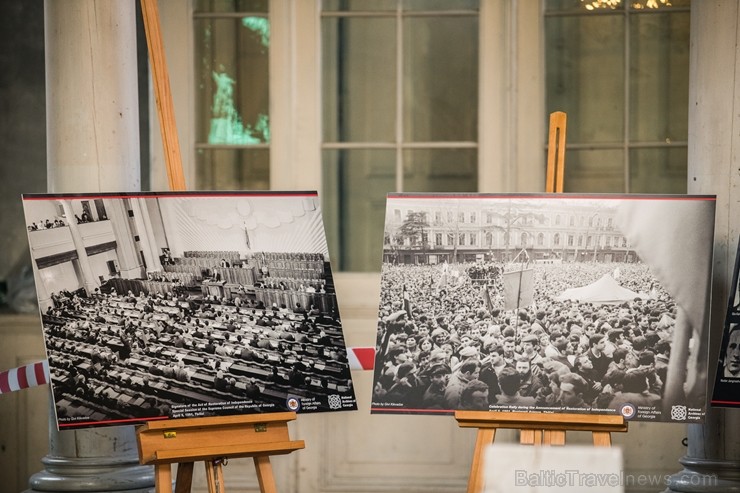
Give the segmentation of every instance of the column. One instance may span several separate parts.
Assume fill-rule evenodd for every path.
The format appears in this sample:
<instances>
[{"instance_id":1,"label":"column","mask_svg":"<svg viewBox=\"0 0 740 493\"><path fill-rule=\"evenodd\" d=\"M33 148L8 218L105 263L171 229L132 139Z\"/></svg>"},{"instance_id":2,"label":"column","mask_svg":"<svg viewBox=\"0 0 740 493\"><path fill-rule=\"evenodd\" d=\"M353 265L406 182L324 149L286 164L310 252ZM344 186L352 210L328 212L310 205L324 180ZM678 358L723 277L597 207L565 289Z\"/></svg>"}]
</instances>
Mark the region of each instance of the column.
<instances>
[{"instance_id":1,"label":"column","mask_svg":"<svg viewBox=\"0 0 740 493\"><path fill-rule=\"evenodd\" d=\"M151 244L149 240L148 231L144 219L145 209L137 198L132 198L130 201L134 216L134 220L139 238L139 242L145 259L147 272L152 272L157 270L156 265L158 264L152 252Z\"/></svg>"},{"instance_id":2,"label":"column","mask_svg":"<svg viewBox=\"0 0 740 493\"><path fill-rule=\"evenodd\" d=\"M688 192L696 194L717 194L717 208L715 231L709 372L710 388L713 382L718 356L740 225L740 178L737 173L740 161L737 151L740 145L740 135L736 130L740 124L740 116L733 110L740 101L740 80L738 76L740 64L740 52L737 48L737 33L740 26L740 6L735 0L719 0L712 2L693 2L691 6L691 38L689 106ZM740 491L740 443L737 439L737 431L740 427L740 409L709 408L705 425L688 425L688 452L680 461L684 469L669 478L667 492L721 492Z\"/></svg>"},{"instance_id":3,"label":"column","mask_svg":"<svg viewBox=\"0 0 740 493\"><path fill-rule=\"evenodd\" d=\"M31 260L36 290L39 302L39 308L42 314L46 312L49 307L53 306L53 302L50 295L47 290L45 285L42 280L40 272L35 259Z\"/></svg>"},{"instance_id":4,"label":"column","mask_svg":"<svg viewBox=\"0 0 740 493\"><path fill-rule=\"evenodd\" d=\"M139 201L142 213L142 219L146 232L146 236L148 243L154 262L150 270L162 271L163 269L159 257L161 251L157 244L156 239L152 225L149 210L145 198L140 198Z\"/></svg>"},{"instance_id":5,"label":"column","mask_svg":"<svg viewBox=\"0 0 740 493\"><path fill-rule=\"evenodd\" d=\"M136 191L140 190L135 12L135 3L86 0L70 0L63 2L45 0L45 20L48 190L52 192ZM42 461L47 469L32 476L29 483L32 492L110 492L143 493L152 489L154 480L152 467L139 465L134 427L126 426L73 431L57 431L51 412L50 452Z\"/></svg>"},{"instance_id":6,"label":"column","mask_svg":"<svg viewBox=\"0 0 740 493\"><path fill-rule=\"evenodd\" d=\"M95 288L99 287L99 283L95 277L89 262L82 235L79 230L79 225L73 220L68 220L68 225L78 257L77 261L82 277L81 282L88 294L93 293ZM60 200L65 213L65 217L70 218L74 218L74 214L69 200Z\"/></svg>"},{"instance_id":7,"label":"column","mask_svg":"<svg viewBox=\"0 0 740 493\"><path fill-rule=\"evenodd\" d=\"M106 201L105 204L107 213L113 227L117 245L116 252L118 259L121 277L127 279L136 279L144 277L143 265L137 250L129 224L128 212L124 201Z\"/></svg>"}]
</instances>

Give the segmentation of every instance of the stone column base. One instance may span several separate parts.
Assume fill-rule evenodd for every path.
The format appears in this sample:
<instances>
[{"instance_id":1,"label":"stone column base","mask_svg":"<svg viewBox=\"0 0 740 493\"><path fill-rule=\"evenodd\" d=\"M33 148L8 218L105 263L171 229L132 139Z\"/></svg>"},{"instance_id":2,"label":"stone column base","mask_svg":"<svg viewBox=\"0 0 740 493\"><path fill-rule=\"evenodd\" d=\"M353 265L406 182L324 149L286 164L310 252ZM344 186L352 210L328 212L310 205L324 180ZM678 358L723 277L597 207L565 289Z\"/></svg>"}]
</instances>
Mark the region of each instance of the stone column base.
<instances>
[{"instance_id":1,"label":"stone column base","mask_svg":"<svg viewBox=\"0 0 740 493\"><path fill-rule=\"evenodd\" d=\"M668 482L668 488L662 493L740 493L740 461L716 460L689 457L685 456L679 462L684 466L683 470L669 477Z\"/></svg>"}]
</instances>

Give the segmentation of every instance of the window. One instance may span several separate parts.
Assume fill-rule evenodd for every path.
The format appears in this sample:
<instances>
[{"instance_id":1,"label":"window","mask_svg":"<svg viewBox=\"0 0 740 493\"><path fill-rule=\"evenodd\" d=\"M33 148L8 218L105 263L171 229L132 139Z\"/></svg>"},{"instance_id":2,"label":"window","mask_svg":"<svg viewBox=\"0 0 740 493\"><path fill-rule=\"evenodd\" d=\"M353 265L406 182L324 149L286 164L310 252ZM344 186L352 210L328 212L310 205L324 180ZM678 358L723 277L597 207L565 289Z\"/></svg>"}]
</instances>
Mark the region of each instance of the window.
<instances>
[{"instance_id":1,"label":"window","mask_svg":"<svg viewBox=\"0 0 740 493\"><path fill-rule=\"evenodd\" d=\"M374 2L327 0L322 3L321 39L323 115L323 199L335 205L337 225L327 228L328 234L337 234L339 269L352 271L379 270L380 246L376 240L382 230L385 194L391 191L442 192L477 192L477 158L478 64L470 61L478 59L478 1L468 0L430 1L406 0L385 0Z\"/></svg>"},{"instance_id":2,"label":"window","mask_svg":"<svg viewBox=\"0 0 740 493\"><path fill-rule=\"evenodd\" d=\"M270 181L270 163L269 68L270 30L267 0L241 0L237 2L195 0L194 5L195 84L197 117L195 132L196 188L209 190L230 189L268 189Z\"/></svg>"},{"instance_id":3,"label":"window","mask_svg":"<svg viewBox=\"0 0 740 493\"><path fill-rule=\"evenodd\" d=\"M599 192L686 193L687 180L688 86L690 0L652 1L645 0L615 1L593 1L560 0L545 2L546 98L547 113L558 110L568 114L566 153L565 191Z\"/></svg>"},{"instance_id":4,"label":"window","mask_svg":"<svg viewBox=\"0 0 740 493\"><path fill-rule=\"evenodd\" d=\"M471 246L475 246L477 243L476 237L475 233L470 233L469 243Z\"/></svg>"},{"instance_id":5,"label":"window","mask_svg":"<svg viewBox=\"0 0 740 493\"><path fill-rule=\"evenodd\" d=\"M334 267L341 271L378 271L386 191L443 192L536 190L544 176L545 120L551 110L568 112L565 191L594 192L685 192L686 172L689 0L671 0L672 7L638 10L643 0L622 1L617 8L587 11L580 0L510 3L497 0L302 0L296 3L261 0L159 0L165 46L194 46L194 51L167 59L171 74L188 74L173 87L186 179L192 189L320 189L326 230ZM158 129L152 124L152 188L167 188L161 151L157 149ZM441 218L453 224L458 212L449 212ZM501 222L486 215L486 224ZM192 25L181 21L192 16Z\"/></svg>"},{"instance_id":6,"label":"window","mask_svg":"<svg viewBox=\"0 0 740 493\"><path fill-rule=\"evenodd\" d=\"M435 233L435 246L441 246L442 244L442 234L440 233Z\"/></svg>"}]
</instances>

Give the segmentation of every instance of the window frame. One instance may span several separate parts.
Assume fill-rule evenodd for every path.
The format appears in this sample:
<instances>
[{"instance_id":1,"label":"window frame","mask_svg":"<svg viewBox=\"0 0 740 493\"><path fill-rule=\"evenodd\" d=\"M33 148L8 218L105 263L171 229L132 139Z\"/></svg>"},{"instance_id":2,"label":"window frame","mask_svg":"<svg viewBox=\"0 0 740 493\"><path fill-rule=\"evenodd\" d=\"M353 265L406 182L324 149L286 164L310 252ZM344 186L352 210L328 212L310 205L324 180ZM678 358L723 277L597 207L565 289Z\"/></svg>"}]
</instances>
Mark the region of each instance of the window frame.
<instances>
[{"instance_id":1,"label":"window frame","mask_svg":"<svg viewBox=\"0 0 740 493\"><path fill-rule=\"evenodd\" d=\"M540 192L544 190L545 152L543 15L542 2L511 2L507 0L481 0L479 26L478 186L480 192ZM321 0L270 0L269 14L271 37L269 56L270 70L270 188L277 190L322 190ZM195 118L193 0L159 0L161 25L170 79L180 82L171 86L182 156L183 172L189 189L195 189ZM153 190L167 190L168 183L161 139L157 125L151 125L151 182ZM331 204L323 203L324 224L334 220ZM366 280L373 279L378 273L347 273L337 273ZM152 123L159 120L152 97L149 112Z\"/></svg>"}]
</instances>

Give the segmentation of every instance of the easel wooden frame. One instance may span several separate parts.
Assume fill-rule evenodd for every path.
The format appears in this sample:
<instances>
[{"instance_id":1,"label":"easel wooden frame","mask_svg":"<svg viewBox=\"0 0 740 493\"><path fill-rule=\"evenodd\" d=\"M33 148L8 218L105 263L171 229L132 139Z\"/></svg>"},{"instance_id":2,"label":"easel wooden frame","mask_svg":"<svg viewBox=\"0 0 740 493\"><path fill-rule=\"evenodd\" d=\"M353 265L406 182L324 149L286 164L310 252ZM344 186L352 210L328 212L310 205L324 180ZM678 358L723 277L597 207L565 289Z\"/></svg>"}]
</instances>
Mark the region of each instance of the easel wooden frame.
<instances>
[{"instance_id":1,"label":"easel wooden frame","mask_svg":"<svg viewBox=\"0 0 740 493\"><path fill-rule=\"evenodd\" d=\"M212 493L224 493L222 465L225 459L232 458L253 457L261 492L272 493L277 492L269 456L287 454L305 447L304 440L293 441L289 439L288 422L296 419L294 412L182 419L150 422L138 428L137 435L140 463L155 466L155 493L171 493L171 464L178 463L175 493L188 493L191 488L194 461L205 461L208 489Z\"/></svg>"},{"instance_id":2,"label":"easel wooden frame","mask_svg":"<svg viewBox=\"0 0 740 493\"><path fill-rule=\"evenodd\" d=\"M152 421L137 430L140 463L155 465L155 493L171 493L171 464L178 463L175 493L190 493L194 461L205 461L209 493L225 493L222 467L227 458L253 457L261 493L277 493L270 460L271 455L287 454L305 447L304 441L293 441L289 439L288 422L296 419L296 414L292 412ZM181 191L186 189L164 49L162 41L157 0L141 0L141 8L146 33L155 97L159 118L170 190Z\"/></svg>"},{"instance_id":3,"label":"easel wooden frame","mask_svg":"<svg viewBox=\"0 0 740 493\"><path fill-rule=\"evenodd\" d=\"M565 445L565 431L591 431L594 446L611 446L611 432L626 432L629 428L622 415L567 414L553 414L482 411L455 411L455 418L461 428L478 428L472 464L466 493L480 493L484 487L483 468L483 450L494 441L496 429L516 429L520 431L520 443L526 445ZM550 115L550 127L547 164L546 189L548 193L563 193L565 140L567 118L564 112L555 112Z\"/></svg>"}]
</instances>

